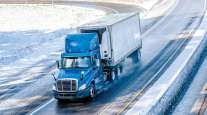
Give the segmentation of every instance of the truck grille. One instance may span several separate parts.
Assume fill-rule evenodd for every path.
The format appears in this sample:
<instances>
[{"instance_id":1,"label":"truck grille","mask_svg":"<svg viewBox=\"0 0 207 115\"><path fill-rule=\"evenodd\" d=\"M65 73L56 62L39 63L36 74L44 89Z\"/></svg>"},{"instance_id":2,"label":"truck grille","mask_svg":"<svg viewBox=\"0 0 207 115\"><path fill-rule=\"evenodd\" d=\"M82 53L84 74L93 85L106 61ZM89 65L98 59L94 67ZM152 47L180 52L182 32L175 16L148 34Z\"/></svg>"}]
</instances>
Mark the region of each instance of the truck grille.
<instances>
[{"instance_id":1,"label":"truck grille","mask_svg":"<svg viewBox=\"0 0 207 115\"><path fill-rule=\"evenodd\" d=\"M63 79L65 80L58 80L57 83L57 87L58 91L63 92L73 92L77 91L77 80L67 79L68 80Z\"/></svg>"}]
</instances>

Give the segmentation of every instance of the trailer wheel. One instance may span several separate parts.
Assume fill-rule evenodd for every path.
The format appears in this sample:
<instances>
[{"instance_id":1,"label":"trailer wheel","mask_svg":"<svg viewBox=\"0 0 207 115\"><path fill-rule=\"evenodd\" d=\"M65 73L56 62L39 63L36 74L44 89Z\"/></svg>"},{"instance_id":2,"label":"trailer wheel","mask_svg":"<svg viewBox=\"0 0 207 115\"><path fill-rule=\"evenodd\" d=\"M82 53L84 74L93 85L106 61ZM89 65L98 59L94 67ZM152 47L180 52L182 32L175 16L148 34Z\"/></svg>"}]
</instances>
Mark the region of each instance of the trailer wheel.
<instances>
[{"instance_id":1,"label":"trailer wheel","mask_svg":"<svg viewBox=\"0 0 207 115\"><path fill-rule=\"evenodd\" d=\"M123 71L123 66L119 66L121 67L118 69L120 69L120 73L124 72Z\"/></svg>"},{"instance_id":2,"label":"trailer wheel","mask_svg":"<svg viewBox=\"0 0 207 115\"><path fill-rule=\"evenodd\" d=\"M130 56L132 59L133 63L139 63L141 59L141 54L140 49L138 49L134 51Z\"/></svg>"},{"instance_id":3,"label":"trailer wheel","mask_svg":"<svg viewBox=\"0 0 207 115\"><path fill-rule=\"evenodd\" d=\"M104 72L104 81L110 80L109 79L107 72Z\"/></svg>"},{"instance_id":4,"label":"trailer wheel","mask_svg":"<svg viewBox=\"0 0 207 115\"><path fill-rule=\"evenodd\" d=\"M141 52L139 48L137 53L138 57L138 64L140 62L141 58Z\"/></svg>"},{"instance_id":5,"label":"trailer wheel","mask_svg":"<svg viewBox=\"0 0 207 115\"><path fill-rule=\"evenodd\" d=\"M118 67L117 70L117 75L118 77L121 73L121 67Z\"/></svg>"},{"instance_id":6,"label":"trailer wheel","mask_svg":"<svg viewBox=\"0 0 207 115\"><path fill-rule=\"evenodd\" d=\"M111 79L109 80L114 81L117 79L117 72L113 70L112 72L111 70L111 78L110 76Z\"/></svg>"}]
</instances>

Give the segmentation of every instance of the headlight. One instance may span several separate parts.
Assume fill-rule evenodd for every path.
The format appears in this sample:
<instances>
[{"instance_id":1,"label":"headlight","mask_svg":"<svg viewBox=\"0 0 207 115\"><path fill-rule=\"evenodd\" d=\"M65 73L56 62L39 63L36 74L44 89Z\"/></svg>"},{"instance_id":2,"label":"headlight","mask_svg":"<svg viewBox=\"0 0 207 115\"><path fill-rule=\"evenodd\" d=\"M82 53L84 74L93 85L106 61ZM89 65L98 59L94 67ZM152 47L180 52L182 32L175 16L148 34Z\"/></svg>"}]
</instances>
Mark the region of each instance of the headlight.
<instances>
[{"instance_id":1,"label":"headlight","mask_svg":"<svg viewBox=\"0 0 207 115\"><path fill-rule=\"evenodd\" d=\"M86 84L84 84L80 86L79 90L85 90L86 88Z\"/></svg>"}]
</instances>

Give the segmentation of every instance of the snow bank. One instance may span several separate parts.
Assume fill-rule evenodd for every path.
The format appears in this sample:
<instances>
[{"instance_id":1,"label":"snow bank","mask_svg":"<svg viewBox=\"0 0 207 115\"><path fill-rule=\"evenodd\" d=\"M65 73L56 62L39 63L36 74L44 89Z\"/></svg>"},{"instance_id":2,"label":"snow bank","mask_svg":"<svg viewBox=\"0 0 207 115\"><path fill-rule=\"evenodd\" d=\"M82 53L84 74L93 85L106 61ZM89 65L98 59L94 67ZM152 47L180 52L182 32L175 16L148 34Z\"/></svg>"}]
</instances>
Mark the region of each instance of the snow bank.
<instances>
[{"instance_id":1,"label":"snow bank","mask_svg":"<svg viewBox=\"0 0 207 115\"><path fill-rule=\"evenodd\" d=\"M55 30L65 28L70 28L87 22L101 17L106 14L105 13L105 12L98 10L91 9L72 6L57 5L51 6L53 5L17 5L13 4L15 5L0 5L0 16L1 14L0 23L0 31L4 32L7 31L15 31L36 30Z\"/></svg>"}]
</instances>

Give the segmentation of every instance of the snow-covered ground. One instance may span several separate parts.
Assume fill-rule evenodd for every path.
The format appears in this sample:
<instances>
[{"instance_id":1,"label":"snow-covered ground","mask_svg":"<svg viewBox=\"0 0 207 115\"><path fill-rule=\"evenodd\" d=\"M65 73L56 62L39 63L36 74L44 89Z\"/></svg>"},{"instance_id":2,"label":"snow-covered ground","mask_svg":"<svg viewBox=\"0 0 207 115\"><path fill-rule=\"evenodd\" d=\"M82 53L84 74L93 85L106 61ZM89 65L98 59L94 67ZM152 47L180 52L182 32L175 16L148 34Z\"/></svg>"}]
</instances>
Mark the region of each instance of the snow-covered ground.
<instances>
[{"instance_id":1,"label":"snow-covered ground","mask_svg":"<svg viewBox=\"0 0 207 115\"><path fill-rule=\"evenodd\" d=\"M86 8L71 6L57 5L51 6L53 5L0 5L0 16L1 14L0 23L0 31L2 32L9 31L9 32L14 31L18 31L39 30L54 30L66 28L66 29L79 25L97 18L102 16L106 13L105 12L98 10L97 10Z\"/></svg>"},{"instance_id":2,"label":"snow-covered ground","mask_svg":"<svg viewBox=\"0 0 207 115\"><path fill-rule=\"evenodd\" d=\"M73 31L75 27L101 17L105 15L105 12L98 10L93 9L70 6L57 5L53 6L47 5L0 5L0 16L1 14L0 23L0 72L1 70L0 79L0 88L6 88L0 92L0 97L3 97L4 91L11 90L10 88L15 86L15 87L19 86L17 84L25 83L32 79L35 75L39 75L41 73L52 64L54 64L55 60L58 59L60 53L63 49L64 45L64 39L65 35Z\"/></svg>"}]
</instances>

